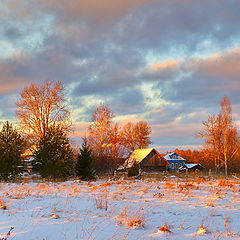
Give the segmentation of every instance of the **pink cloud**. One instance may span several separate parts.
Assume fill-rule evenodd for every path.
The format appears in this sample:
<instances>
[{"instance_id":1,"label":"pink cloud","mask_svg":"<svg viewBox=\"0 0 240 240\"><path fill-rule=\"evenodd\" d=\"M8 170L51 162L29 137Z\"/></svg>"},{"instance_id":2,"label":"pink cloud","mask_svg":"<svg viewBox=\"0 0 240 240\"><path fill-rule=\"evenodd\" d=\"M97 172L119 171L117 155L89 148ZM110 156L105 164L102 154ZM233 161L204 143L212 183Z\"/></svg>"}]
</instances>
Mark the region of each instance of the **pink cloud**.
<instances>
[{"instance_id":1,"label":"pink cloud","mask_svg":"<svg viewBox=\"0 0 240 240\"><path fill-rule=\"evenodd\" d=\"M206 58L202 59L193 59L193 62L188 65L193 68L194 71L199 74L210 79L210 81L215 81L219 83L215 86L216 90L233 90L240 89L239 79L240 75L240 47L238 47L222 53L217 53Z\"/></svg>"},{"instance_id":2,"label":"pink cloud","mask_svg":"<svg viewBox=\"0 0 240 240\"><path fill-rule=\"evenodd\" d=\"M8 66L1 66L0 64L0 86L1 84L0 90L0 94L6 94L15 91L20 88L24 86L27 82L27 80L23 78L15 76L12 72L13 70L13 68Z\"/></svg>"},{"instance_id":3,"label":"pink cloud","mask_svg":"<svg viewBox=\"0 0 240 240\"><path fill-rule=\"evenodd\" d=\"M52 9L54 12L59 10L65 12L66 14L75 18L84 18L91 21L98 23L103 22L114 19L120 17L125 14L132 9L142 4L152 2L152 0L133 0L129 1L117 0L80 0L82 1L76 0L67 0L69 1L61 0L45 0L44 2L46 7Z\"/></svg>"}]
</instances>

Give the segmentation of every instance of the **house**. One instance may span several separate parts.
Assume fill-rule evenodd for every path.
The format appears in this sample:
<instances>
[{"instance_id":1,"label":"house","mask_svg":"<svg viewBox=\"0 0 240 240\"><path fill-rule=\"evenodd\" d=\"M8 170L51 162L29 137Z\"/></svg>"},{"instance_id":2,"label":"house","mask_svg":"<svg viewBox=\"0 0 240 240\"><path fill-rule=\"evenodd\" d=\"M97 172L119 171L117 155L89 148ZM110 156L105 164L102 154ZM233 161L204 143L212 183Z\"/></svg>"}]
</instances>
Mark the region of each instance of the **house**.
<instances>
[{"instance_id":1,"label":"house","mask_svg":"<svg viewBox=\"0 0 240 240\"><path fill-rule=\"evenodd\" d=\"M179 170L179 168L183 167L185 165L186 161L187 160L183 158L178 155L177 153L172 152L170 153L169 153L163 157L169 164L168 169L171 170Z\"/></svg>"},{"instance_id":2,"label":"house","mask_svg":"<svg viewBox=\"0 0 240 240\"><path fill-rule=\"evenodd\" d=\"M35 145L30 146L28 149L27 148L23 154L21 154L22 161L23 163L22 170L27 172L29 173L33 172L32 171L34 159L34 153L37 149L37 146Z\"/></svg>"},{"instance_id":3,"label":"house","mask_svg":"<svg viewBox=\"0 0 240 240\"><path fill-rule=\"evenodd\" d=\"M140 168L144 170L166 170L169 163L159 154L157 150L153 148L148 148L150 149L138 149L133 151L129 157L130 158L127 158L123 165L118 168L117 170L120 171L124 171L132 167L135 161L138 165L139 163Z\"/></svg>"},{"instance_id":4,"label":"house","mask_svg":"<svg viewBox=\"0 0 240 240\"><path fill-rule=\"evenodd\" d=\"M181 171L201 171L205 169L201 164L196 164L190 163L192 164L188 163L190 164L186 164L178 169Z\"/></svg>"}]
</instances>

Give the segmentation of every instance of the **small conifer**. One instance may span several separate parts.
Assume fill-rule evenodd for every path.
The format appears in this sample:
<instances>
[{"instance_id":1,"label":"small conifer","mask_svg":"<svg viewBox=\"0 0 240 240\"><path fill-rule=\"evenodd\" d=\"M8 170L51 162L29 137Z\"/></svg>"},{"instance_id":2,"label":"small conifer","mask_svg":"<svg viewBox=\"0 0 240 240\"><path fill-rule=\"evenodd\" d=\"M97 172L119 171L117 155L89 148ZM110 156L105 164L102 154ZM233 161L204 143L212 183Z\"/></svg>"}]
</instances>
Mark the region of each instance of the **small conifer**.
<instances>
[{"instance_id":1,"label":"small conifer","mask_svg":"<svg viewBox=\"0 0 240 240\"><path fill-rule=\"evenodd\" d=\"M73 152L67 136L65 132L61 127L57 126L51 126L40 140L38 145L38 149L35 153L35 159L36 163L34 169L42 175L42 177L52 178L54 179L63 178L67 177L71 175L73 170Z\"/></svg>"},{"instance_id":2,"label":"small conifer","mask_svg":"<svg viewBox=\"0 0 240 240\"><path fill-rule=\"evenodd\" d=\"M87 141L84 137L82 145L80 149L80 153L78 154L76 168L76 174L80 179L85 180L92 180L96 179L95 170L94 170L92 162L93 162L92 152L88 145L87 146Z\"/></svg>"},{"instance_id":3,"label":"small conifer","mask_svg":"<svg viewBox=\"0 0 240 240\"><path fill-rule=\"evenodd\" d=\"M12 124L7 121L4 124L1 131L0 132L0 178L4 180L14 179L20 172L20 168L18 167L22 165L21 156L20 156L23 152L25 146L25 142L18 132L17 131L13 126Z\"/></svg>"}]
</instances>

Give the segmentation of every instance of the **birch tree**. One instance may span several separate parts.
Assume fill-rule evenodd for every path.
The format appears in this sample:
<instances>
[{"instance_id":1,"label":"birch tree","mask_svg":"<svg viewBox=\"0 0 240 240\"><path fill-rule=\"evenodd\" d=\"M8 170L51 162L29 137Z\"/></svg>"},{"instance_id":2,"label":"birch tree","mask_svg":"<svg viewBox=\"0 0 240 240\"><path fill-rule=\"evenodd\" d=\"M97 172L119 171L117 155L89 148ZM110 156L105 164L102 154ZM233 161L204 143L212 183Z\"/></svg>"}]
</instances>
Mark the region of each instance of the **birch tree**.
<instances>
[{"instance_id":1,"label":"birch tree","mask_svg":"<svg viewBox=\"0 0 240 240\"><path fill-rule=\"evenodd\" d=\"M203 122L203 130L197 134L198 136L204 138L206 148L212 151L214 156L214 164L216 171L220 166L224 166L225 174L228 176L229 164L233 159L235 155L239 149L239 137L237 132L237 128L232 119L232 108L229 99L225 95L220 102L221 109L218 115L209 115L208 120Z\"/></svg>"},{"instance_id":2,"label":"birch tree","mask_svg":"<svg viewBox=\"0 0 240 240\"><path fill-rule=\"evenodd\" d=\"M222 138L221 137L222 143L222 150L223 158L222 160L224 164L225 172L226 176L228 173L228 165L229 163L237 152L239 147L239 139L236 126L233 122L232 117L232 108L229 99L225 95L221 101L221 110L219 114L219 116L221 124L221 128Z\"/></svg>"}]
</instances>

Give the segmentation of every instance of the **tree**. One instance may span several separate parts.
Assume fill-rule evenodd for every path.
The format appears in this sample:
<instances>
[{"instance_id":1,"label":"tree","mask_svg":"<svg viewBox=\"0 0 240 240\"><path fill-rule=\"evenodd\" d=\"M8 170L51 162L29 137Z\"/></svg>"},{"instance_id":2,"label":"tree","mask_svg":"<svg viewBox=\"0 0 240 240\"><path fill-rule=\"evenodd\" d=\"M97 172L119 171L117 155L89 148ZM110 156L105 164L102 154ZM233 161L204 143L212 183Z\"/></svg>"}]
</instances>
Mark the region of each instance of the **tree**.
<instances>
[{"instance_id":1,"label":"tree","mask_svg":"<svg viewBox=\"0 0 240 240\"><path fill-rule=\"evenodd\" d=\"M122 134L122 144L131 151L133 151L136 149L140 149L147 148L151 142L150 138L151 128L149 124L145 121L140 121L136 123L135 124L131 122L130 122L123 126L121 136Z\"/></svg>"},{"instance_id":2,"label":"tree","mask_svg":"<svg viewBox=\"0 0 240 240\"><path fill-rule=\"evenodd\" d=\"M89 126L89 138L91 147L101 153L104 151L104 144L109 144L110 142L109 137L111 133L112 119L114 116L114 114L108 106L102 103L93 111L92 115L92 119L93 123Z\"/></svg>"},{"instance_id":3,"label":"tree","mask_svg":"<svg viewBox=\"0 0 240 240\"><path fill-rule=\"evenodd\" d=\"M16 175L20 173L20 168L19 170L18 166L22 165L21 159L20 155L22 154L25 147L25 142L18 132L17 131L9 121L5 122L0 133L0 178L6 180L10 179L11 177L15 177Z\"/></svg>"},{"instance_id":4,"label":"tree","mask_svg":"<svg viewBox=\"0 0 240 240\"><path fill-rule=\"evenodd\" d=\"M34 169L40 173L44 177L51 177L55 179L70 176L73 171L73 152L69 142L69 140L64 130L59 126L55 126L53 125L47 130L45 134L41 137L38 145L38 149L34 155L36 163Z\"/></svg>"},{"instance_id":5,"label":"tree","mask_svg":"<svg viewBox=\"0 0 240 240\"><path fill-rule=\"evenodd\" d=\"M210 150L214 157L214 162L216 171L220 166L224 166L226 176L228 174L229 164L233 159L235 155L239 149L239 139L236 126L233 122L232 117L232 110L230 102L228 98L224 96L221 101L220 106L221 104L221 109L218 115L209 115L208 120L203 122L204 129L200 132L199 132L198 136L205 139L205 144L206 148Z\"/></svg>"},{"instance_id":6,"label":"tree","mask_svg":"<svg viewBox=\"0 0 240 240\"><path fill-rule=\"evenodd\" d=\"M82 145L80 149L80 153L78 154L76 166L76 176L80 177L83 180L92 180L96 179L94 167L93 169L93 159L92 152L88 145L87 144L87 139L85 138L84 137Z\"/></svg>"},{"instance_id":7,"label":"tree","mask_svg":"<svg viewBox=\"0 0 240 240\"><path fill-rule=\"evenodd\" d=\"M222 148L223 160L225 171L226 177L228 173L228 167L229 163L237 152L239 148L239 139L236 126L233 122L232 117L232 108L229 99L225 96L224 96L220 103L221 105L221 110L219 114L219 117L221 121L222 139Z\"/></svg>"},{"instance_id":8,"label":"tree","mask_svg":"<svg viewBox=\"0 0 240 240\"><path fill-rule=\"evenodd\" d=\"M202 122L203 126L203 130L199 132L197 136L200 137L204 138L205 146L206 149L208 150L214 161L214 167L217 172L221 164L221 130L222 132L221 125L221 120L219 116L217 115L209 115L208 120Z\"/></svg>"},{"instance_id":9,"label":"tree","mask_svg":"<svg viewBox=\"0 0 240 240\"><path fill-rule=\"evenodd\" d=\"M51 81L47 81L43 84L37 84L33 83L28 87L24 88L20 95L20 99L18 100L16 104L19 108L15 111L23 131L31 137L37 138L39 140L46 132L49 127L53 125L59 125L63 128L67 129L69 126L69 118L70 114L66 107L65 102L64 90L63 86L61 82L54 83Z\"/></svg>"},{"instance_id":10,"label":"tree","mask_svg":"<svg viewBox=\"0 0 240 240\"><path fill-rule=\"evenodd\" d=\"M109 153L110 139L112 127L112 119L114 116L114 114L108 106L102 103L93 111L92 116L92 124L89 126L88 131L88 142L91 149L93 153L94 157L95 164L99 171L100 170L106 170L110 168L112 164L111 157Z\"/></svg>"},{"instance_id":11,"label":"tree","mask_svg":"<svg viewBox=\"0 0 240 240\"><path fill-rule=\"evenodd\" d=\"M122 161L119 162L119 160L122 160L123 156L126 155L126 148L123 146L122 141L121 129L117 123L112 126L111 127L111 131L109 137L110 144L109 145L109 150L111 154L111 155L115 160L116 164L118 165L122 163Z\"/></svg>"}]
</instances>

